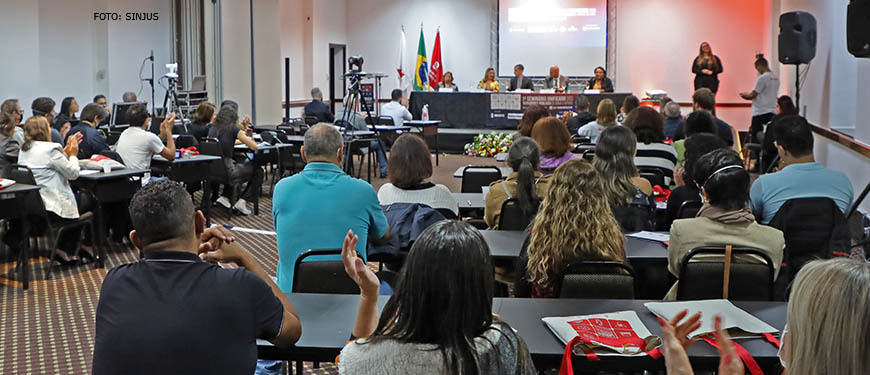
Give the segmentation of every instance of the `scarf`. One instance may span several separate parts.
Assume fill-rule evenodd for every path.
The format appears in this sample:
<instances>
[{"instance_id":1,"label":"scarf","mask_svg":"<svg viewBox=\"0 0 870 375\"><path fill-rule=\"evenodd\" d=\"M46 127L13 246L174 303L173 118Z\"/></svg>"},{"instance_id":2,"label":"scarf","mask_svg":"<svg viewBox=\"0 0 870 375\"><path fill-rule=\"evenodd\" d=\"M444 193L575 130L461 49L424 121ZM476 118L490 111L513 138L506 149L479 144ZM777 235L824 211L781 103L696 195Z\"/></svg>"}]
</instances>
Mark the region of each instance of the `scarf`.
<instances>
[{"instance_id":1,"label":"scarf","mask_svg":"<svg viewBox=\"0 0 870 375\"><path fill-rule=\"evenodd\" d=\"M703 207L698 211L697 217L704 217L725 224L745 224L756 221L752 213L750 208L746 207L738 210L725 210L721 208L713 206L708 203L704 203Z\"/></svg>"}]
</instances>

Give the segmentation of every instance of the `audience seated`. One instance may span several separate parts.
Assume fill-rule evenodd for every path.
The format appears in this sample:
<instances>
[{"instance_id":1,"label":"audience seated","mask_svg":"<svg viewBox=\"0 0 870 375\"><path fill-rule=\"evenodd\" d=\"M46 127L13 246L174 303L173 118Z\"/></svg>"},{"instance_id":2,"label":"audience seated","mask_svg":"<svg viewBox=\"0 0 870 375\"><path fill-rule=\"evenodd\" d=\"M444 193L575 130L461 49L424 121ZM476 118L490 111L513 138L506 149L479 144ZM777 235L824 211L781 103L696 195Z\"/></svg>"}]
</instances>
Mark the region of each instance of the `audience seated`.
<instances>
[{"instance_id":1,"label":"audience seated","mask_svg":"<svg viewBox=\"0 0 870 375\"><path fill-rule=\"evenodd\" d=\"M705 111L693 111L683 123L680 129L678 129L678 136L673 143L674 149L677 153L678 160L677 165L678 168L684 168L685 164L685 154L686 148L685 143L685 139L696 134L705 133L713 134L719 136L712 115Z\"/></svg>"},{"instance_id":2,"label":"audience seated","mask_svg":"<svg viewBox=\"0 0 870 375\"><path fill-rule=\"evenodd\" d=\"M634 131L637 139L637 152L635 158L635 163L638 168L654 168L660 170L665 175L665 184L670 186L677 161L677 154L672 145L665 143L663 130L664 122L660 115L653 109L649 107L639 107L628 115L625 121L625 126Z\"/></svg>"},{"instance_id":3,"label":"audience seated","mask_svg":"<svg viewBox=\"0 0 870 375\"><path fill-rule=\"evenodd\" d=\"M554 298L554 285L563 268L576 261L599 260L623 261L625 257L622 232L615 218L609 212L605 182L593 166L584 160L572 160L561 165L552 176L547 194L532 224L530 241L527 248L523 249L517 262L518 278L514 286L516 297Z\"/></svg>"},{"instance_id":4,"label":"audience seated","mask_svg":"<svg viewBox=\"0 0 870 375\"><path fill-rule=\"evenodd\" d=\"M547 192L549 184L549 176L543 176L539 169L540 153L538 146L532 138L520 136L515 138L508 153L506 162L514 171L505 179L499 180L491 183L488 192L485 197L485 204L484 217L489 229L498 229L498 225L502 206L507 199L513 198L517 200L521 209L525 212L531 214L537 211L537 207Z\"/></svg>"},{"instance_id":5,"label":"audience seated","mask_svg":"<svg viewBox=\"0 0 870 375\"><path fill-rule=\"evenodd\" d=\"M663 108L662 112L665 116L665 121L664 134L666 139L677 139L678 132L684 127L685 121L682 117L681 112L680 105L670 100Z\"/></svg>"},{"instance_id":6,"label":"audience seated","mask_svg":"<svg viewBox=\"0 0 870 375\"><path fill-rule=\"evenodd\" d=\"M667 96L665 96L659 99L659 111L662 116L666 121L668 117L666 113L666 108L669 103L673 102L673 99Z\"/></svg>"},{"instance_id":7,"label":"audience seated","mask_svg":"<svg viewBox=\"0 0 870 375\"><path fill-rule=\"evenodd\" d=\"M844 213L849 209L853 199L852 183L844 173L832 170L815 161L813 153L813 134L807 121L800 116L792 115L779 119L773 131L774 141L780 157L780 168L778 172L762 175L752 185L750 196L752 209L761 224L768 224L786 201L796 198L822 197L832 199Z\"/></svg>"},{"instance_id":8,"label":"audience seated","mask_svg":"<svg viewBox=\"0 0 870 375\"><path fill-rule=\"evenodd\" d=\"M640 100L634 95L628 95L624 100L619 113L616 120L619 125L623 125L627 117L632 111L640 106Z\"/></svg>"},{"instance_id":9,"label":"audience seated","mask_svg":"<svg viewBox=\"0 0 870 375\"><path fill-rule=\"evenodd\" d=\"M236 125L239 118L237 110L232 106L223 106L215 117L215 123L209 130L208 136L219 141L221 148L223 162L227 168L231 182L229 186L225 185L222 196L215 202L226 208L231 208L245 215L250 215L251 211L246 208L246 200L240 195L246 182L248 184L245 189L248 198L253 200L254 195L259 193L263 173L246 158L239 161L234 159L234 148L237 140L251 151L257 151L257 144L252 138L247 136L246 131L239 129ZM213 183L213 192L216 196L220 183Z\"/></svg>"},{"instance_id":10,"label":"audience seated","mask_svg":"<svg viewBox=\"0 0 870 375\"><path fill-rule=\"evenodd\" d=\"M540 168L546 176L551 174L558 166L567 161L581 158L581 155L571 153L572 149L570 141L571 137L563 123L555 117L548 116L542 118L535 123L531 132L531 136L539 146L541 155L540 164Z\"/></svg>"},{"instance_id":11,"label":"audience seated","mask_svg":"<svg viewBox=\"0 0 870 375\"><path fill-rule=\"evenodd\" d=\"M394 89L391 93L391 102L388 103L382 106L381 111L382 115L389 116L392 118L395 126L402 126L405 122L413 119L411 114L408 109L409 104L408 99L403 97L403 90L399 89Z\"/></svg>"},{"instance_id":12,"label":"audience seated","mask_svg":"<svg viewBox=\"0 0 870 375\"><path fill-rule=\"evenodd\" d=\"M518 136L531 137L532 129L536 122L540 119L544 117L550 116L549 111L544 107L540 105L533 105L526 108L520 121L518 127Z\"/></svg>"},{"instance_id":13,"label":"audience seated","mask_svg":"<svg viewBox=\"0 0 870 375\"><path fill-rule=\"evenodd\" d=\"M734 145L733 132L732 127L724 121L716 117L715 108L716 103L715 98L715 93L708 88L700 88L694 92L692 97L693 101L693 111L703 110L709 113L714 119L718 134L726 143L730 147Z\"/></svg>"},{"instance_id":14,"label":"audience seated","mask_svg":"<svg viewBox=\"0 0 870 375\"><path fill-rule=\"evenodd\" d=\"M20 103L18 99L8 99L3 101L0 105L0 112L4 112L12 115L15 120L16 125L20 124L22 119L22 109Z\"/></svg>"},{"instance_id":15,"label":"audience seated","mask_svg":"<svg viewBox=\"0 0 870 375\"><path fill-rule=\"evenodd\" d=\"M50 124L54 124L54 119L55 113L54 109L55 103L53 99L46 97L38 97L31 103L31 110L34 116L40 116L45 118ZM63 136L59 130L51 126L51 132L50 136L51 142L59 143L62 144L63 140ZM64 123L67 125L62 124L61 128L69 129L70 127L68 123Z\"/></svg>"},{"instance_id":16,"label":"audience seated","mask_svg":"<svg viewBox=\"0 0 870 375\"><path fill-rule=\"evenodd\" d=\"M70 138L69 142L65 147L50 141L50 127L48 122L43 116L35 116L28 119L25 125L25 132L26 142L22 145L19 155L18 164L28 167L32 172L36 182L41 188L39 192L49 216L49 220L53 222L59 222L78 219L81 213L88 210L87 204L78 199L70 186L69 181L79 178L80 167L77 156L80 136ZM81 234L81 230L68 230L63 232L58 240L57 258L62 264L73 263L77 261L78 244ZM87 256L93 259L93 251L91 247L82 246L82 256Z\"/></svg>"},{"instance_id":17,"label":"audience seated","mask_svg":"<svg viewBox=\"0 0 870 375\"><path fill-rule=\"evenodd\" d=\"M785 244L782 232L772 227L757 224L751 211L747 204L749 196L750 175L743 167L741 158L735 151L728 149L718 149L701 156L693 167L693 174L698 180L705 203L695 218L675 220L670 229L670 242L668 246L668 270L675 276L679 277L683 258L687 253L696 248L706 246L731 246L757 249L768 255L772 261L777 274L782 261ZM753 256L737 255L735 259L746 262L760 261ZM676 282L665 298L673 301L677 295Z\"/></svg>"},{"instance_id":18,"label":"audience seated","mask_svg":"<svg viewBox=\"0 0 870 375\"><path fill-rule=\"evenodd\" d=\"M67 132L64 142L76 134L82 134L81 140L79 144L78 155L78 159L87 159L94 155L110 149L106 138L101 131L97 129L100 123L108 117L108 113L101 105L94 103L89 103L83 109L81 115L81 121Z\"/></svg>"},{"instance_id":19,"label":"audience seated","mask_svg":"<svg viewBox=\"0 0 870 375\"><path fill-rule=\"evenodd\" d=\"M364 257L367 240L383 243L389 236L389 227L373 187L364 181L348 176L341 168L345 154L341 133L330 125L318 124L306 132L301 153L307 164L301 172L283 179L275 186L273 196L273 216L277 239L279 259L277 272L278 284L284 292L292 291L294 264L298 256L308 249L333 249L341 247L339 241L349 228L359 235L361 240L356 250ZM327 256L317 260L330 260Z\"/></svg>"},{"instance_id":20,"label":"audience seated","mask_svg":"<svg viewBox=\"0 0 870 375\"><path fill-rule=\"evenodd\" d=\"M137 102L138 101L136 93L131 92L127 91L129 92L124 92L122 95L122 102L127 103Z\"/></svg>"},{"instance_id":21,"label":"audience seated","mask_svg":"<svg viewBox=\"0 0 870 375\"><path fill-rule=\"evenodd\" d=\"M359 103L349 96L345 98L344 109L340 118L336 118L336 124L343 120L354 131L367 131L368 127L361 113L359 113ZM388 174L388 168L386 155L381 143L377 140L372 140L369 145L376 154L378 161L380 176L382 178L386 178Z\"/></svg>"},{"instance_id":22,"label":"audience seated","mask_svg":"<svg viewBox=\"0 0 870 375\"><path fill-rule=\"evenodd\" d=\"M594 113L590 112L590 103L588 99L585 95L579 94L575 101L575 107L578 112L566 120L566 125L571 135L576 134L581 127L591 122L596 121L597 117Z\"/></svg>"},{"instance_id":23,"label":"audience seated","mask_svg":"<svg viewBox=\"0 0 870 375\"><path fill-rule=\"evenodd\" d=\"M638 171L634 164L634 157L637 143L634 135L630 129L618 126L607 128L602 134L596 147L593 164L600 175L603 184L604 196L608 202L611 210L623 231L628 232L634 232L642 230L652 230L655 211L655 203L652 186L648 180L639 176Z\"/></svg>"},{"instance_id":24,"label":"audience seated","mask_svg":"<svg viewBox=\"0 0 870 375\"><path fill-rule=\"evenodd\" d=\"M433 167L428 146L422 138L414 134L406 133L398 137L392 147L388 163L389 177L390 182L381 186L378 192L378 199L382 205L389 205L395 203L421 203L436 209L446 209L452 211L455 216L459 215L458 204L447 187L441 184L433 184L430 180L433 173Z\"/></svg>"},{"instance_id":25,"label":"audience seated","mask_svg":"<svg viewBox=\"0 0 870 375\"><path fill-rule=\"evenodd\" d=\"M175 117L174 113L167 117L160 126L160 135L155 135L149 131L151 117L145 104L138 104L130 107L127 111L127 118L129 122L129 127L123 131L117 142L115 150L121 157L125 166L130 169L149 170L153 156L159 155L170 161L174 160L176 150L172 133ZM146 173L143 178L142 183L147 184L150 178L150 173ZM166 141L165 147L161 138Z\"/></svg>"},{"instance_id":26,"label":"audience seated","mask_svg":"<svg viewBox=\"0 0 870 375\"><path fill-rule=\"evenodd\" d=\"M787 311L787 326L783 329L778 357L782 366L789 375L831 374L870 374L870 340L866 339L870 326L870 300L866 291L870 285L870 263L846 259L816 260L808 264L799 272L791 290ZM661 320L664 342L663 349L668 375L693 375L686 349L694 342L685 337L696 328L700 315L696 314L681 324L681 320L689 313L677 315L670 323ZM714 319L720 356L719 374L744 374L743 364L726 331L722 329L721 316Z\"/></svg>"},{"instance_id":27,"label":"audience seated","mask_svg":"<svg viewBox=\"0 0 870 375\"><path fill-rule=\"evenodd\" d=\"M98 128L104 126L108 126L111 115L112 108L108 103L106 96L101 94L96 94L93 99L93 103L99 104L101 106L108 112L109 116L106 117L103 122L99 124Z\"/></svg>"},{"instance_id":28,"label":"audience seated","mask_svg":"<svg viewBox=\"0 0 870 375\"><path fill-rule=\"evenodd\" d=\"M425 229L412 247L390 298L378 318L379 279L353 251L360 239L349 230L344 240L342 255L347 273L361 288L360 304L352 334L353 339L340 353L339 374L537 374L528 349L522 339L507 323L499 321L493 312L493 267L489 249L481 234L465 222L446 219Z\"/></svg>"},{"instance_id":29,"label":"audience seated","mask_svg":"<svg viewBox=\"0 0 870 375\"><path fill-rule=\"evenodd\" d=\"M598 115L596 121L590 122L579 128L575 134L588 137L590 138L590 143L594 144L597 143L598 138L603 131L608 127L617 125L616 120L617 113L615 105L612 100L606 98L599 102L597 110Z\"/></svg>"},{"instance_id":30,"label":"audience seated","mask_svg":"<svg viewBox=\"0 0 870 375\"><path fill-rule=\"evenodd\" d=\"M304 116L312 116L317 118L319 122L326 122L331 123L335 121L334 116L329 106L323 102L323 95L320 89L314 86L311 90L312 101L304 106Z\"/></svg>"},{"instance_id":31,"label":"audience seated","mask_svg":"<svg viewBox=\"0 0 870 375\"><path fill-rule=\"evenodd\" d=\"M52 127L60 132L60 133L65 141L66 136L73 123L77 121L76 112L78 114L79 106L74 97L66 97L61 101L60 111L53 119Z\"/></svg>"},{"instance_id":32,"label":"audience seated","mask_svg":"<svg viewBox=\"0 0 870 375\"><path fill-rule=\"evenodd\" d=\"M152 373L219 374L254 374L257 356L256 339L264 339L281 346L290 346L301 337L301 326L298 316L290 302L252 255L235 243L232 233L221 227L205 229L205 219L201 212L195 210L190 196L181 184L169 181L158 181L143 187L132 198L129 209L134 229L129 236L131 241L144 255L144 260L119 266L109 271L102 283L96 315L93 363L93 374ZM213 262L236 263L241 267L224 269Z\"/></svg>"},{"instance_id":33,"label":"audience seated","mask_svg":"<svg viewBox=\"0 0 870 375\"><path fill-rule=\"evenodd\" d=\"M0 168L16 162L18 158L20 148L25 142L24 132L22 128L18 126L14 116L7 112L0 112Z\"/></svg>"},{"instance_id":34,"label":"audience seated","mask_svg":"<svg viewBox=\"0 0 870 375\"><path fill-rule=\"evenodd\" d=\"M667 210L666 227L670 227L671 223L676 219L680 208L683 203L689 201L694 201L701 202L702 198L699 184L704 182L696 176L695 165L700 157L714 150L727 148L724 142L716 135L712 133L699 133L691 136L685 140L685 154L686 156L685 167L675 170L675 178L676 188L672 190L668 198L667 205Z\"/></svg>"},{"instance_id":35,"label":"audience seated","mask_svg":"<svg viewBox=\"0 0 870 375\"><path fill-rule=\"evenodd\" d=\"M196 141L198 141L204 138L208 137L210 127L215 121L217 113L216 107L212 103L206 102L201 102L196 109L193 116L193 121L188 125L186 134L193 136Z\"/></svg>"},{"instance_id":36,"label":"audience seated","mask_svg":"<svg viewBox=\"0 0 870 375\"><path fill-rule=\"evenodd\" d=\"M795 104L789 96L784 95L777 98L776 114L766 127L762 143L761 159L759 173L766 173L774 162L777 156L777 149L774 143L774 134L773 130L779 120L787 116L798 114Z\"/></svg>"}]
</instances>

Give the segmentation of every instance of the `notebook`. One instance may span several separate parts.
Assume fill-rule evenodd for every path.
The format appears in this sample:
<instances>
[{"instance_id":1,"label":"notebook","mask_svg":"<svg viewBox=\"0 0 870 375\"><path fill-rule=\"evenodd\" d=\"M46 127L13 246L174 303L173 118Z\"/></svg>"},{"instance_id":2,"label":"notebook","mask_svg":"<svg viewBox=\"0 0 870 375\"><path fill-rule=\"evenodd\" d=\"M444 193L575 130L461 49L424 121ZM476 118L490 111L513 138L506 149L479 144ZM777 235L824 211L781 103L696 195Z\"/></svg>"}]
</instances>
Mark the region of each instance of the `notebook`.
<instances>
[{"instance_id":1,"label":"notebook","mask_svg":"<svg viewBox=\"0 0 870 375\"><path fill-rule=\"evenodd\" d=\"M666 320L670 320L680 312L687 309L690 315L700 312L702 313L701 326L689 334L689 338L693 338L715 332L713 316L718 315L722 316L722 328L728 330L732 338L748 338L767 333L775 333L779 331L763 321L743 310L733 305L730 301L722 299L709 300L686 301L676 302L650 302L644 304L652 313Z\"/></svg>"}]
</instances>

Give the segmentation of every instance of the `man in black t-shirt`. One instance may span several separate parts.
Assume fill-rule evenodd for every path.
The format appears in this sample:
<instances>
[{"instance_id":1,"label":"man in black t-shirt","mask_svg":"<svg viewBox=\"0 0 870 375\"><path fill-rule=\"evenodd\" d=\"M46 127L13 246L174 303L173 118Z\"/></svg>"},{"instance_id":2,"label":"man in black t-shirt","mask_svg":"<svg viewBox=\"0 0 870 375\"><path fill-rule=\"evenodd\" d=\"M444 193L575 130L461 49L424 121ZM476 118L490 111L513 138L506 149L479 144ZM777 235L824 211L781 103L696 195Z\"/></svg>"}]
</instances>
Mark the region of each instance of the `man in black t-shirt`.
<instances>
[{"instance_id":1,"label":"man in black t-shirt","mask_svg":"<svg viewBox=\"0 0 870 375\"><path fill-rule=\"evenodd\" d=\"M234 243L231 232L223 228L204 229L204 218L201 212L194 210L190 196L182 185L167 180L148 184L134 195L129 210L134 229L130 234L133 244L144 253L144 260L119 266L109 271L104 280L97 309L93 374L254 374L257 356L256 339L266 339L277 345L288 346L296 342L302 333L298 316L287 298L251 255ZM225 269L209 262L236 262L241 268Z\"/></svg>"}]
</instances>

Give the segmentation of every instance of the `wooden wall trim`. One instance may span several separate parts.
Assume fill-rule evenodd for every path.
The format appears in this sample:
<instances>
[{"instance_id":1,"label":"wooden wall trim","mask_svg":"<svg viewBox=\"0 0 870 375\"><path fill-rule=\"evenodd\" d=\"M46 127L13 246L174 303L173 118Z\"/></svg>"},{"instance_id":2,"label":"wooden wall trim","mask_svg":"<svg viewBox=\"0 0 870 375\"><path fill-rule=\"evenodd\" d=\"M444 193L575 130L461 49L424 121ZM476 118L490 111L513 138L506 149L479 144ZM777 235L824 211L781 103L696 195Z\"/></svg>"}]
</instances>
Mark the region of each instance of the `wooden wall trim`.
<instances>
[{"instance_id":1,"label":"wooden wall trim","mask_svg":"<svg viewBox=\"0 0 870 375\"><path fill-rule=\"evenodd\" d=\"M838 132L812 124L810 124L813 131L823 137L827 138L848 148L867 158L870 158L870 146L855 140L854 138Z\"/></svg>"}]
</instances>

